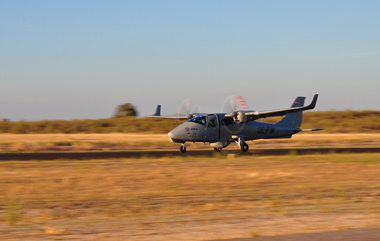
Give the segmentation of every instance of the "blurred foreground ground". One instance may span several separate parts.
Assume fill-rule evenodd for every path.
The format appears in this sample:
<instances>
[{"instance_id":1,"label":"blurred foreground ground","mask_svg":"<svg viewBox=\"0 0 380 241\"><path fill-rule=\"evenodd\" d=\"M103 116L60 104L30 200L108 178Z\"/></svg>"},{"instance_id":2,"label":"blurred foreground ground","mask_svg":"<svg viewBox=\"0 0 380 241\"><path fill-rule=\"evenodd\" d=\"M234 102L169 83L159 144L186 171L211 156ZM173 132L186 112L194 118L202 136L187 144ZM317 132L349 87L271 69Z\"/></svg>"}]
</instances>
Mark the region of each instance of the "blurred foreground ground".
<instances>
[{"instance_id":1,"label":"blurred foreground ground","mask_svg":"<svg viewBox=\"0 0 380 241\"><path fill-rule=\"evenodd\" d=\"M187 158L179 157L156 159L131 159L72 161L62 160L56 161L0 162L0 240L203 240L265 236L362 228L380 227L380 154L331 154L327 155L259 157L250 158L242 157L233 159L217 158Z\"/></svg>"}]
</instances>

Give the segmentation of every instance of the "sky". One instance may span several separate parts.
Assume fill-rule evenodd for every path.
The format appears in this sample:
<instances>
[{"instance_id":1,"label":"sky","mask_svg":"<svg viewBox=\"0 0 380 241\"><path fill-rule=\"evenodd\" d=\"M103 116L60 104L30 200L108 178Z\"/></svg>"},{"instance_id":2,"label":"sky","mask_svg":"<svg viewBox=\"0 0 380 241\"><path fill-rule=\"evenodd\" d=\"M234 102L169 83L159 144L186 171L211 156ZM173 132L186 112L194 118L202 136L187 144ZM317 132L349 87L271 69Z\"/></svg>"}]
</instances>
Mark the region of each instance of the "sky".
<instances>
[{"instance_id":1,"label":"sky","mask_svg":"<svg viewBox=\"0 0 380 241\"><path fill-rule=\"evenodd\" d=\"M310 102L314 94L320 94L315 111L336 110L380 110L380 2L364 0L357 1L295 0L190 0L186 1L150 0L132 1L67 0L63 1L39 0L0 0L0 119L20 120L87 119L109 118L114 114L117 106L124 103L131 103L137 108L140 117L152 114L157 104L162 104L162 114L176 114L185 99L191 99L192 111L211 112L221 112L226 99L232 95L243 95L251 110L271 110L289 107L296 96L307 96L306 103Z\"/></svg>"}]
</instances>

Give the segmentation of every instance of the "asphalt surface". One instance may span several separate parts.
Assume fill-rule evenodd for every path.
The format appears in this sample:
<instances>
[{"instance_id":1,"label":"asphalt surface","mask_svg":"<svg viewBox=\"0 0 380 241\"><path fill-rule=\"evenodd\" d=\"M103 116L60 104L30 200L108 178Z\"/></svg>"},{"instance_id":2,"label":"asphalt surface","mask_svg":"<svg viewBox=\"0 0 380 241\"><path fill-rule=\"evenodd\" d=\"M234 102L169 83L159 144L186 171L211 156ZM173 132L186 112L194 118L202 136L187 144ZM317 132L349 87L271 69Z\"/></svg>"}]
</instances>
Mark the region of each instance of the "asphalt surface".
<instances>
[{"instance_id":1,"label":"asphalt surface","mask_svg":"<svg viewBox=\"0 0 380 241\"><path fill-rule=\"evenodd\" d=\"M61 152L39 153L0 153L0 160L4 161L13 160L23 160L27 161L32 160L50 160L65 159L80 160L97 159L120 158L135 158L154 157L158 158L163 157L175 157L182 156L187 157L191 156L206 157L211 157L217 155L251 156L253 157L258 155L262 156L267 155L290 155L288 154L297 155L315 154L340 153L380 153L380 148L317 148L297 149L291 148L293 149L257 149L251 150L246 153L244 153L239 150L224 150L221 152L216 152L212 150L190 150L183 154L178 151L138 151L116 152Z\"/></svg>"},{"instance_id":2,"label":"asphalt surface","mask_svg":"<svg viewBox=\"0 0 380 241\"><path fill-rule=\"evenodd\" d=\"M373 229L355 229L349 230L328 232L314 233L302 234L284 235L276 236L260 237L248 238L226 239L222 241L380 241L380 228L375 228Z\"/></svg>"}]
</instances>

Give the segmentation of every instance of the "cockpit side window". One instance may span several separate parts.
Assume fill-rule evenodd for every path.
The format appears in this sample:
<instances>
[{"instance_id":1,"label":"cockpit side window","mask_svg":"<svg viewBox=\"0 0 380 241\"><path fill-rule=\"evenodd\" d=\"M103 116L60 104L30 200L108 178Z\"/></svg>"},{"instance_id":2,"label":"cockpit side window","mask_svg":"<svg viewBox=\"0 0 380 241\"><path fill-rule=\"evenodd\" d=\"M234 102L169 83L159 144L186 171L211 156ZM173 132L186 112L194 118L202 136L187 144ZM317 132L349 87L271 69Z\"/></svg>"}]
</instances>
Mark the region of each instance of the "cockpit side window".
<instances>
[{"instance_id":1,"label":"cockpit side window","mask_svg":"<svg viewBox=\"0 0 380 241\"><path fill-rule=\"evenodd\" d=\"M214 115L208 115L208 119L206 119L207 123L207 127L216 127L216 120Z\"/></svg>"},{"instance_id":2,"label":"cockpit side window","mask_svg":"<svg viewBox=\"0 0 380 241\"><path fill-rule=\"evenodd\" d=\"M203 125L207 124L206 123L206 116L198 116L196 117L195 117L189 120L188 122L193 122Z\"/></svg>"},{"instance_id":3,"label":"cockpit side window","mask_svg":"<svg viewBox=\"0 0 380 241\"><path fill-rule=\"evenodd\" d=\"M208 123L207 127L215 127L216 125L216 120L215 119L211 119Z\"/></svg>"}]
</instances>

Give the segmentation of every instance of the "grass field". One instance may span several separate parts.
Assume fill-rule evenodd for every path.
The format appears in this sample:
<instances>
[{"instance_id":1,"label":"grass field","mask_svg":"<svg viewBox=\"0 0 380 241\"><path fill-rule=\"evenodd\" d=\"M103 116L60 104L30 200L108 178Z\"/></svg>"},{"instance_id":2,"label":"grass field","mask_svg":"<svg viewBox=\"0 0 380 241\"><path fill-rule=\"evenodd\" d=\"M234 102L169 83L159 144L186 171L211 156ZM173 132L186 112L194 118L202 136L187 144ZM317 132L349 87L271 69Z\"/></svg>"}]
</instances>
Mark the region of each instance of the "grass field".
<instances>
[{"instance_id":1,"label":"grass field","mask_svg":"<svg viewBox=\"0 0 380 241\"><path fill-rule=\"evenodd\" d=\"M64 151L113 151L146 150L151 149L158 150L178 150L179 144L170 143L167 134L133 134L111 133L109 134L0 134L0 152L41 152ZM305 148L322 147L376 147L380 146L380 134L374 133L320 133L300 133L292 137L292 139L257 140L248 142L250 149L265 148L290 148L294 147L298 148L307 147ZM212 149L208 144L198 143L186 143L188 149ZM238 149L237 144L233 143L225 150L234 149Z\"/></svg>"},{"instance_id":2,"label":"grass field","mask_svg":"<svg viewBox=\"0 0 380 241\"><path fill-rule=\"evenodd\" d=\"M251 237L295 233L315 232L380 226L380 154L331 154L327 155L259 157L227 159L223 158L185 158L179 157L156 159L129 159L74 161L64 160L55 161L7 162L0 162L0 240L207 240L219 238Z\"/></svg>"}]
</instances>

